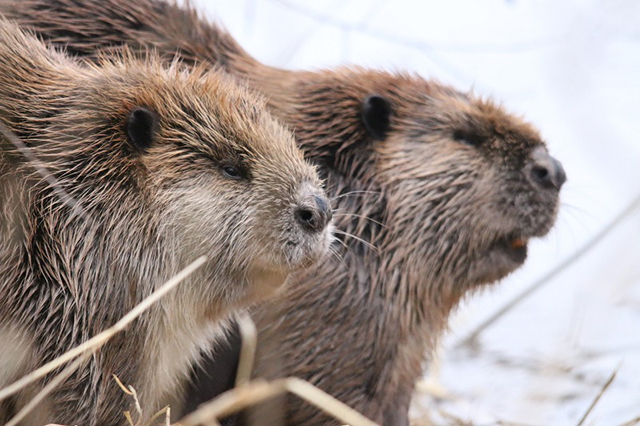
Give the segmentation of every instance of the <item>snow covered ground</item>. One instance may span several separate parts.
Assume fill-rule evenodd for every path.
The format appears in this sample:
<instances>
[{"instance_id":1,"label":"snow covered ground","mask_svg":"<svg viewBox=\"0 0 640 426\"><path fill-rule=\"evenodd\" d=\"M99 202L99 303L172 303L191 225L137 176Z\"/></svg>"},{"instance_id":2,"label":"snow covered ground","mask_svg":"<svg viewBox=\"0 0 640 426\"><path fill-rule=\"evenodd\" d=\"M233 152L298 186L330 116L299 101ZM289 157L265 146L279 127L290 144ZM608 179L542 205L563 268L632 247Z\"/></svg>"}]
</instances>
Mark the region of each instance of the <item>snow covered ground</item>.
<instances>
[{"instance_id":1,"label":"snow covered ground","mask_svg":"<svg viewBox=\"0 0 640 426\"><path fill-rule=\"evenodd\" d=\"M594 248L484 330L473 345L456 345L502 306L579 249L640 194L640 2L633 0L450 0L446 1L372 0L196 0L209 17L223 23L249 52L264 62L288 68L319 68L348 63L393 70L406 69L493 97L536 124L548 142L551 153L563 162L569 179L562 192L563 206L557 226L548 238L531 244L528 264L488 292L468 300L453 319L450 332L444 342L440 369L430 368L445 394L439 399L428 393L416 395L414 413L420 417L427 407L437 422L469 421L475 424L493 424L500 421L537 425L575 425L615 369L620 367L616 377L584 424L618 425L640 416L640 212L638 207Z\"/></svg>"}]
</instances>

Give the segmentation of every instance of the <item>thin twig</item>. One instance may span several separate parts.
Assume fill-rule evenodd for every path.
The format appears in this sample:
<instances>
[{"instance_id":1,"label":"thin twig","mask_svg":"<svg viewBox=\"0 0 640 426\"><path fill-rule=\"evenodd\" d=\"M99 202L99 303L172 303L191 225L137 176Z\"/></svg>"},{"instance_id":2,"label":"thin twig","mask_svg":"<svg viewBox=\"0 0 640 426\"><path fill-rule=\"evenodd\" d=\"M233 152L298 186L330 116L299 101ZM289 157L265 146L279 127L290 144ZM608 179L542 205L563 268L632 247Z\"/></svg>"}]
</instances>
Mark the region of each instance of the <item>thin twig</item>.
<instances>
[{"instance_id":1,"label":"thin twig","mask_svg":"<svg viewBox=\"0 0 640 426\"><path fill-rule=\"evenodd\" d=\"M640 207L640 194L620 213L610 221L607 225L580 248L562 262L507 303L486 320L479 325L464 338L453 346L456 350L475 342L478 336L508 312L546 284L598 245L607 235Z\"/></svg>"},{"instance_id":2,"label":"thin twig","mask_svg":"<svg viewBox=\"0 0 640 426\"><path fill-rule=\"evenodd\" d=\"M89 350L95 350L102 346L114 335L123 330L132 322L170 291L178 284L203 265L206 261L206 257L202 256L193 262L177 274L131 310L113 326L90 339L84 343L74 348L52 361L46 364L0 391L0 401L14 394L67 362Z\"/></svg>"},{"instance_id":3,"label":"thin twig","mask_svg":"<svg viewBox=\"0 0 640 426\"><path fill-rule=\"evenodd\" d=\"M619 363L612 373L607 381L602 387L600 391L584 414L580 420L577 424L577 426L582 426L593 409L614 380L622 364L623 363Z\"/></svg>"}]
</instances>

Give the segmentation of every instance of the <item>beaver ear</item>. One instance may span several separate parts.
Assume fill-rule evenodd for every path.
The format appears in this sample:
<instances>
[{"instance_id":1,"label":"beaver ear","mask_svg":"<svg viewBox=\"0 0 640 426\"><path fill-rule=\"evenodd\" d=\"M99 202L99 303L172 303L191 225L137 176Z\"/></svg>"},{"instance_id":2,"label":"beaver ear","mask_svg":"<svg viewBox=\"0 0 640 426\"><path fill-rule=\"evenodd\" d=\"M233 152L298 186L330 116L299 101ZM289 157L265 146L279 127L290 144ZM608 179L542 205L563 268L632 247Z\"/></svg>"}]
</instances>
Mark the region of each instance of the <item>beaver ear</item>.
<instances>
[{"instance_id":1,"label":"beaver ear","mask_svg":"<svg viewBox=\"0 0 640 426\"><path fill-rule=\"evenodd\" d=\"M390 118L392 111L390 102L385 98L379 95L371 95L364 100L362 111L362 120L365 127L370 136L378 140L382 140L385 138L390 126Z\"/></svg>"},{"instance_id":2,"label":"beaver ear","mask_svg":"<svg viewBox=\"0 0 640 426\"><path fill-rule=\"evenodd\" d=\"M151 146L158 126L158 121L155 113L143 107L137 107L130 113L127 124L127 134L130 142L137 150L144 151Z\"/></svg>"}]
</instances>

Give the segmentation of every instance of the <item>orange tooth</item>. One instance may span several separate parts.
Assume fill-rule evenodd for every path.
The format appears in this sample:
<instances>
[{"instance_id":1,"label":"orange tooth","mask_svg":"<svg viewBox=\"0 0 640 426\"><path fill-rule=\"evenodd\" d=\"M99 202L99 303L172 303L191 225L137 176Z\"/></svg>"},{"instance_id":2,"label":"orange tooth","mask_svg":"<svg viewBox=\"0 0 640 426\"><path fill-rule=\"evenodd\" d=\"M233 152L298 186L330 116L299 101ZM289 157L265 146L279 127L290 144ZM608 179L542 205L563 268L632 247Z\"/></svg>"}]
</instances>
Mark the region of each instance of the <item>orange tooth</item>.
<instances>
[{"instance_id":1,"label":"orange tooth","mask_svg":"<svg viewBox=\"0 0 640 426\"><path fill-rule=\"evenodd\" d=\"M517 248L522 248L526 246L527 242L526 240L519 238L515 238L511 243L512 248L519 249Z\"/></svg>"}]
</instances>

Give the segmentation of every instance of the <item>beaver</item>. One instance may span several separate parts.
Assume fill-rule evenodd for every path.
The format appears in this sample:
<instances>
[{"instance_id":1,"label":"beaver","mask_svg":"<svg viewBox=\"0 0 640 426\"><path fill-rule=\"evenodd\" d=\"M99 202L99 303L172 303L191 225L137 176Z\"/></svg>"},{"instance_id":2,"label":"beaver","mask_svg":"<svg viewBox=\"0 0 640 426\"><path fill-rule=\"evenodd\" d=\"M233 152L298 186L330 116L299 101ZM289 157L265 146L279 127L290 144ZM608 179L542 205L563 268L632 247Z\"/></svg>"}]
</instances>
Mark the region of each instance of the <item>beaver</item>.
<instances>
[{"instance_id":1,"label":"beaver","mask_svg":"<svg viewBox=\"0 0 640 426\"><path fill-rule=\"evenodd\" d=\"M243 308L275 291L291 272L308 266L326 253L331 243L331 209L315 167L305 161L290 132L267 112L260 97L220 72L200 67L188 72L175 64L165 68L158 57L140 60L125 54L102 61L99 65L83 65L47 47L32 35L23 33L14 23L1 19L0 24L0 119L3 126L0 191L11 204L0 209L0 335L2 340L0 388L38 366L53 359L115 323L133 307L198 256L205 255L210 259L192 276L94 354L88 363L61 385L24 425L54 423L109 426L126 424L123 414L132 405L128 396L119 388L111 375L134 387L147 417L157 411L178 382L186 378L194 360L219 332L219 323L229 311ZM38 389L33 388L0 405L0 417L14 415ZM46 170L47 176L38 175L34 162L21 159L21 152L10 143L16 136L38 160L38 171Z\"/></svg>"},{"instance_id":2,"label":"beaver","mask_svg":"<svg viewBox=\"0 0 640 426\"><path fill-rule=\"evenodd\" d=\"M156 0L29 0L0 8L22 24L32 27L46 40L66 48L75 55L92 57L99 51L117 51L125 45L138 51L156 48L169 60L178 57L186 64L211 62L266 94L271 112L296 130L296 139L308 158L320 167L335 207L339 257L328 257L311 269L295 274L285 293L253 310L260 339L255 375L267 377L296 376L304 378L381 424L407 425L409 400L426 358L447 325L447 319L462 297L508 275L525 262L529 238L545 236L557 217L560 190L567 177L560 163L549 154L536 128L490 100L413 74L385 72L354 67L317 71L290 71L263 65L246 53L227 32L199 17L195 10ZM334 424L318 410L292 397L286 401L285 424ZM225 380L225 371L211 359L210 370L196 377L200 382L186 398L192 405L213 395L209 391Z\"/></svg>"}]
</instances>

